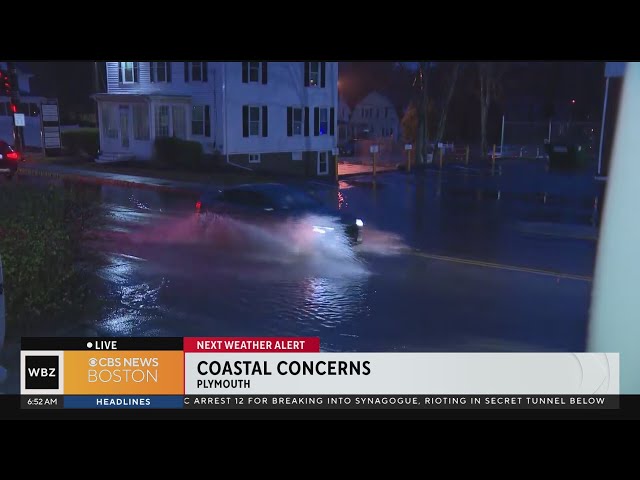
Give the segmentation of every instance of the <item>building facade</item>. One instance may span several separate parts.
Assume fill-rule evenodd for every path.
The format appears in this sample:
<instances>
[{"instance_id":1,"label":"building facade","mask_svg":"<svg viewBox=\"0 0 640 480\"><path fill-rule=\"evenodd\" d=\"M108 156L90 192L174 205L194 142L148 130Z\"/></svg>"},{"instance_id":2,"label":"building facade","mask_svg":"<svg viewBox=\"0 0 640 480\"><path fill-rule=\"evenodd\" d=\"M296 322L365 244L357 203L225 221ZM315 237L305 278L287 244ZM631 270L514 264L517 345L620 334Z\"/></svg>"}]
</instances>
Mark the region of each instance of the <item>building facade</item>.
<instances>
[{"instance_id":1,"label":"building facade","mask_svg":"<svg viewBox=\"0 0 640 480\"><path fill-rule=\"evenodd\" d=\"M335 166L331 152L337 146L338 62L107 62L107 93L96 95L100 127L100 159L115 160L125 158L152 159L154 140L160 137L176 137L201 143L206 154L222 154L227 163L251 170L309 176L333 175Z\"/></svg>"},{"instance_id":2,"label":"building facade","mask_svg":"<svg viewBox=\"0 0 640 480\"><path fill-rule=\"evenodd\" d=\"M33 75L22 68L17 68L18 85L20 97L19 109L17 113L23 113L25 116L25 125L23 128L23 138L25 147L36 149L42 148L41 106L43 102L52 101L42 96L32 94L31 89L30 81ZM10 97L0 95L0 139L10 144L14 144L13 121L13 115L10 104ZM6 62L0 62L0 70L7 71L7 66Z\"/></svg>"},{"instance_id":3,"label":"building facade","mask_svg":"<svg viewBox=\"0 0 640 480\"><path fill-rule=\"evenodd\" d=\"M399 139L400 121L395 107L390 100L377 92L372 92L355 106L351 114L350 124L351 136L356 139L387 139L394 142Z\"/></svg>"}]
</instances>

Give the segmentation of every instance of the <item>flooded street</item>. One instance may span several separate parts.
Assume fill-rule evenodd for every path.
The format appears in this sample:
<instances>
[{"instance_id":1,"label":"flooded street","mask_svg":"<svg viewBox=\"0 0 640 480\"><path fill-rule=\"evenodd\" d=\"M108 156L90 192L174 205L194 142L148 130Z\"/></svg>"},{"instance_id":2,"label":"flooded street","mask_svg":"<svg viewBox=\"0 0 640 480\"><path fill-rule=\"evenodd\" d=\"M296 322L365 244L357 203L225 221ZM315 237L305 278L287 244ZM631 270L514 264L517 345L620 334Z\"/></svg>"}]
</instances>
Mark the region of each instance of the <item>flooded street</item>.
<instances>
[{"instance_id":1,"label":"flooded street","mask_svg":"<svg viewBox=\"0 0 640 480\"><path fill-rule=\"evenodd\" d=\"M195 197L110 186L96 187L107 222L90 236L104 261L95 273L103 282L104 307L99 317L90 322L89 331L102 336L320 336L323 351L584 351L602 190L589 175L550 175L541 164L503 163L501 175L459 170L418 174L384 173L373 186L370 176L341 181L339 188L311 182L305 185L328 204L355 214L365 222L364 243L352 248L345 240L322 238L312 230L319 219L311 218L268 226L249 224L222 217L209 218L204 229L196 222ZM81 331L65 331L63 335L86 334L86 324Z\"/></svg>"}]
</instances>

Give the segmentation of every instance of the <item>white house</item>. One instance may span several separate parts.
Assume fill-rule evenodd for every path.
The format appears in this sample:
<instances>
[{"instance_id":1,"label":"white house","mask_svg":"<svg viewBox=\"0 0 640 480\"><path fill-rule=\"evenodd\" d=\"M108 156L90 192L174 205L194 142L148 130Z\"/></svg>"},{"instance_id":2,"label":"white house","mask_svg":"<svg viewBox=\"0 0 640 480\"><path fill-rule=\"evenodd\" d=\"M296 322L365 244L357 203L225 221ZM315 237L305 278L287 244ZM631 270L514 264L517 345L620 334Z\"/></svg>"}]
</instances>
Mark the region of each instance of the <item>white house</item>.
<instances>
[{"instance_id":1,"label":"white house","mask_svg":"<svg viewBox=\"0 0 640 480\"><path fill-rule=\"evenodd\" d=\"M311 176L331 175L335 168L331 150L337 146L338 62L200 62L107 62L107 93L95 95L99 111L101 159L133 158L150 159L153 155L154 140L159 137L174 137L201 142L206 153L221 153L228 163L255 170Z\"/></svg>"},{"instance_id":2,"label":"white house","mask_svg":"<svg viewBox=\"0 0 640 480\"><path fill-rule=\"evenodd\" d=\"M338 144L342 144L349 140L351 137L349 128L349 124L351 116L351 110L347 103L345 102L343 98L339 96L338 115Z\"/></svg>"},{"instance_id":3,"label":"white house","mask_svg":"<svg viewBox=\"0 0 640 480\"><path fill-rule=\"evenodd\" d=\"M400 122L395 106L385 97L377 92L372 92L356 105L351 115L350 126L353 137L358 138L388 138L395 141L399 138Z\"/></svg>"},{"instance_id":4,"label":"white house","mask_svg":"<svg viewBox=\"0 0 640 480\"><path fill-rule=\"evenodd\" d=\"M41 104L48 100L44 97L31 94L30 79L34 76L21 68L17 68L20 101L18 113L25 113L25 126L23 129L24 141L25 147L42 148L41 122ZM13 126L13 115L10 104L10 97L4 96L0 93L0 139L12 144L14 143ZM7 71L7 66L6 62L0 62L0 70Z\"/></svg>"}]
</instances>

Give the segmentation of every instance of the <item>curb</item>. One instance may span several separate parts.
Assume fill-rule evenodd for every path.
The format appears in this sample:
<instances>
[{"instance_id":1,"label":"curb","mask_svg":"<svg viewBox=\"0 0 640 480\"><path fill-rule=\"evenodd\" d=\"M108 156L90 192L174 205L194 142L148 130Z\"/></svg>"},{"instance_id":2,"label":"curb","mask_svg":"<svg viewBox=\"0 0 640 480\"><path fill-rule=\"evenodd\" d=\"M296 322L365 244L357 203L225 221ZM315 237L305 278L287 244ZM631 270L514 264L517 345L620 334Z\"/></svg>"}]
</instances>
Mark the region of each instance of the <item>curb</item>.
<instances>
[{"instance_id":1,"label":"curb","mask_svg":"<svg viewBox=\"0 0 640 480\"><path fill-rule=\"evenodd\" d=\"M20 167L17 172L17 175L36 176L70 180L82 183L105 185L110 185L133 188L141 188L159 191L187 194L197 194L198 190L189 188L177 187L166 185L160 185L148 183L92 176L57 172L41 169L29 167Z\"/></svg>"}]
</instances>

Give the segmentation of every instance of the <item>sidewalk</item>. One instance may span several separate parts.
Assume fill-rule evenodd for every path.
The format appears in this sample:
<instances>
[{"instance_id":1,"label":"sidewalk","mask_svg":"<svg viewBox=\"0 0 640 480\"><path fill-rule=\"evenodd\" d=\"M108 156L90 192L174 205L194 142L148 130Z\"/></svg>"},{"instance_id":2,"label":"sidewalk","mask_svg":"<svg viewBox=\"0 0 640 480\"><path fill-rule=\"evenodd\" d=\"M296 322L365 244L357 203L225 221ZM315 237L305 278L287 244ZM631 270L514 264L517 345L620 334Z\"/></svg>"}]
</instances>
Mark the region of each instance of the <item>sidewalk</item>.
<instances>
[{"instance_id":1,"label":"sidewalk","mask_svg":"<svg viewBox=\"0 0 640 480\"><path fill-rule=\"evenodd\" d=\"M31 162L25 162L18 167L18 175L35 176L40 176L64 179L80 182L98 184L104 184L138 188L147 188L157 190L192 194L201 192L206 189L210 188L214 185L207 183L188 182L139 176L94 171L59 165L44 164Z\"/></svg>"},{"instance_id":2,"label":"sidewalk","mask_svg":"<svg viewBox=\"0 0 640 480\"><path fill-rule=\"evenodd\" d=\"M339 177L355 175L368 174L372 173L372 165L368 164L342 163L338 163L338 173ZM376 165L376 173L379 173L391 171L397 171L397 165Z\"/></svg>"}]
</instances>

